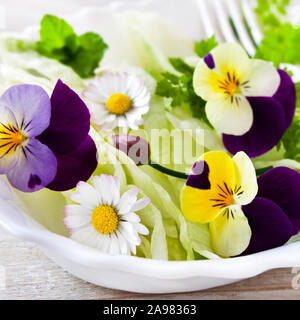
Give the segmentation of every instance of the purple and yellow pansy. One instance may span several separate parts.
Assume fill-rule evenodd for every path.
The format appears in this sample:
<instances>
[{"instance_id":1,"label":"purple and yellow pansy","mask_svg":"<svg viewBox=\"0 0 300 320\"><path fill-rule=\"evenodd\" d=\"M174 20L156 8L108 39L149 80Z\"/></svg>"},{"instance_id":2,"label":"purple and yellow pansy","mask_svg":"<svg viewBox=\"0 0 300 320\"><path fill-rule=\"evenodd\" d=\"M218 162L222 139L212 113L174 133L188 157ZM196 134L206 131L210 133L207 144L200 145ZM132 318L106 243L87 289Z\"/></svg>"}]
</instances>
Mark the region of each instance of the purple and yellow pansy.
<instances>
[{"instance_id":1,"label":"purple and yellow pansy","mask_svg":"<svg viewBox=\"0 0 300 320\"><path fill-rule=\"evenodd\" d=\"M284 244L294 235L300 231L300 214L299 210L300 194L300 175L297 171L284 167L280 167L269 170L257 179L252 162L244 152L239 152L232 158L222 151L213 151L205 154L195 163L182 191L181 198L181 205L184 216L192 222L209 223L212 245L215 252L224 258L244 254L249 254L273 248Z\"/></svg>"},{"instance_id":2,"label":"purple and yellow pansy","mask_svg":"<svg viewBox=\"0 0 300 320\"><path fill-rule=\"evenodd\" d=\"M89 135L90 125L90 116L87 107L77 94L60 80L57 83L50 99L45 90L39 86L28 84L17 85L9 88L0 98L0 174L6 174L8 179L12 186L24 192L34 192L46 187L56 191L63 191L73 188L80 180L87 181L96 168L97 164L95 143Z\"/></svg>"},{"instance_id":3,"label":"purple and yellow pansy","mask_svg":"<svg viewBox=\"0 0 300 320\"><path fill-rule=\"evenodd\" d=\"M276 70L272 63L266 61L249 58L245 51L240 45L233 43L224 43L213 49L196 67L194 75L194 87L196 94L206 100L206 113L208 118L217 131L223 134L223 142L226 149L233 154L239 151L245 151L249 157L257 157L272 149L280 140L287 129L291 124L295 112L296 100L296 93L295 86L290 76L284 70Z\"/></svg>"},{"instance_id":4,"label":"purple and yellow pansy","mask_svg":"<svg viewBox=\"0 0 300 320\"><path fill-rule=\"evenodd\" d=\"M219 151L213 151L205 154L195 163L184 187L181 196L181 205L183 214L188 220L204 224L209 222L212 244L215 252L221 256L226 257L232 256L240 254L248 247L251 236L251 229L241 207L250 203L255 198L258 189L255 170L251 161L244 152L240 152L231 159L225 152Z\"/></svg>"}]
</instances>

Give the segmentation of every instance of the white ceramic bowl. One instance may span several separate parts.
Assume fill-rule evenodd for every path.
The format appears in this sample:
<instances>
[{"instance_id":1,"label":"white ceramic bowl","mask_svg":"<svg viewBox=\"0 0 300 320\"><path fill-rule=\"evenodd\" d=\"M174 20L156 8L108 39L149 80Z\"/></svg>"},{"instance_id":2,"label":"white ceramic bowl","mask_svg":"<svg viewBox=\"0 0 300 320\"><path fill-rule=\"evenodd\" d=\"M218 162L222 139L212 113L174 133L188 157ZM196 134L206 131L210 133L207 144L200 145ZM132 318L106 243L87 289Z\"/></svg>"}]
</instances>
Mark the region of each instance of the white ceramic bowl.
<instances>
[{"instance_id":1,"label":"white ceramic bowl","mask_svg":"<svg viewBox=\"0 0 300 320\"><path fill-rule=\"evenodd\" d=\"M40 227L37 223L32 221L18 210L13 207L7 202L0 200L0 225L13 235L21 239L38 244L46 254L61 267L76 276L91 283L109 288L144 293L165 293L195 291L227 284L257 275L272 268L289 267L300 265L300 243L295 243L274 249L243 257L228 259L177 262L153 260L127 256L111 256L103 255L95 250L86 247L71 240Z\"/></svg>"},{"instance_id":2,"label":"white ceramic bowl","mask_svg":"<svg viewBox=\"0 0 300 320\"><path fill-rule=\"evenodd\" d=\"M16 204L19 209L0 199L0 225L17 238L36 243L54 261L63 268L78 277L94 284L110 288L143 293L165 293L195 291L227 284L257 275L272 268L289 267L300 265L300 243L295 243L271 250L248 256L229 259L177 262L170 262L151 260L128 256L107 256L73 241L66 237L67 233L61 221L63 217L62 211L63 203L62 196L49 191L44 190L35 194L29 195L16 192ZM187 1L177 0L156 0L132 1L112 3L102 8L85 8L77 14L65 18L80 32L90 30L101 33L108 42L113 35L112 28L107 27L111 22L113 13L117 10L135 9L158 12L172 24L177 26L184 34L192 38L198 38L202 35L197 8L192 0ZM35 34L39 28L34 27L26 31L27 34ZM177 10L173 9L178 6Z\"/></svg>"}]
</instances>

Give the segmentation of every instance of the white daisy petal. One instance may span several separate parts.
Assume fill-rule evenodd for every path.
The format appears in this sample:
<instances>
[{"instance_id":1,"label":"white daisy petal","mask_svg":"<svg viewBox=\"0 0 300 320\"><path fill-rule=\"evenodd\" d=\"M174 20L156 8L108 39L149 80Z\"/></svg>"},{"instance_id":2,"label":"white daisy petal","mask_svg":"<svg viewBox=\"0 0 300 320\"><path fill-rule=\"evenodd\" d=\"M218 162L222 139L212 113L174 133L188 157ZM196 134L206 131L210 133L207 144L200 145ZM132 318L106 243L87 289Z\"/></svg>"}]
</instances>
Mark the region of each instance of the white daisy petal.
<instances>
[{"instance_id":1,"label":"white daisy petal","mask_svg":"<svg viewBox=\"0 0 300 320\"><path fill-rule=\"evenodd\" d=\"M75 230L73 234L72 232L71 238L74 240L87 245L91 247L96 248L98 243L98 236L94 228L91 225L89 226Z\"/></svg>"},{"instance_id":2,"label":"white daisy petal","mask_svg":"<svg viewBox=\"0 0 300 320\"><path fill-rule=\"evenodd\" d=\"M146 197L143 198L139 200L134 203L130 210L131 211L135 212L140 210L146 207L151 201L151 199Z\"/></svg>"},{"instance_id":3,"label":"white daisy petal","mask_svg":"<svg viewBox=\"0 0 300 320\"><path fill-rule=\"evenodd\" d=\"M112 182L113 196L112 203L115 207L117 205L120 199L120 181L118 177L112 177L113 183Z\"/></svg>"},{"instance_id":4,"label":"white daisy petal","mask_svg":"<svg viewBox=\"0 0 300 320\"><path fill-rule=\"evenodd\" d=\"M83 98L91 101L103 104L105 104L105 103L107 99L105 95L103 93L102 95L100 90L96 90L96 88L94 89L87 89L82 92L82 94Z\"/></svg>"},{"instance_id":5,"label":"white daisy petal","mask_svg":"<svg viewBox=\"0 0 300 320\"><path fill-rule=\"evenodd\" d=\"M115 114L107 113L104 119L103 118L103 122L110 123L114 122L116 120L117 116Z\"/></svg>"},{"instance_id":6,"label":"white daisy petal","mask_svg":"<svg viewBox=\"0 0 300 320\"><path fill-rule=\"evenodd\" d=\"M141 221L140 217L136 214L132 212L127 214L126 214L122 216L122 219L129 222L135 223L139 223Z\"/></svg>"},{"instance_id":7,"label":"white daisy petal","mask_svg":"<svg viewBox=\"0 0 300 320\"><path fill-rule=\"evenodd\" d=\"M124 214L128 213L137 199L137 195L139 191L139 189L138 188L134 188L130 190L129 190L123 194L117 207L118 210L120 214Z\"/></svg>"},{"instance_id":8,"label":"white daisy petal","mask_svg":"<svg viewBox=\"0 0 300 320\"><path fill-rule=\"evenodd\" d=\"M112 203L113 196L111 190L111 184L112 182L109 175L104 174L100 175L102 176L94 176L93 178L93 182L96 188L99 192L101 195L101 203L104 204L111 205Z\"/></svg>"},{"instance_id":9,"label":"white daisy petal","mask_svg":"<svg viewBox=\"0 0 300 320\"><path fill-rule=\"evenodd\" d=\"M105 107L105 106L99 104L98 106L93 106L93 104L89 104L89 108L91 115L92 121L97 125L101 125L106 122L110 119L109 117L110 115L108 111Z\"/></svg>"},{"instance_id":10,"label":"white daisy petal","mask_svg":"<svg viewBox=\"0 0 300 320\"><path fill-rule=\"evenodd\" d=\"M70 198L71 200L80 204L88 208L93 209L98 206L101 200L98 193L96 191L92 186L87 183L83 182L79 182L81 183L78 183L77 188L75 193L71 194Z\"/></svg>"},{"instance_id":11,"label":"white daisy petal","mask_svg":"<svg viewBox=\"0 0 300 320\"><path fill-rule=\"evenodd\" d=\"M116 233L115 235L114 233L110 235L110 246L109 253L112 255L118 255L120 254L120 250L118 238L117 239Z\"/></svg>"},{"instance_id":12,"label":"white daisy petal","mask_svg":"<svg viewBox=\"0 0 300 320\"><path fill-rule=\"evenodd\" d=\"M102 252L107 253L109 252L110 246L110 240L109 236L104 236L99 243Z\"/></svg>"},{"instance_id":13,"label":"white daisy petal","mask_svg":"<svg viewBox=\"0 0 300 320\"><path fill-rule=\"evenodd\" d=\"M118 127L123 128L125 133L130 128L136 130L142 122L142 115L148 112L150 108L150 102L151 96L150 92L143 82L135 74L119 73L112 74L107 72L104 72L102 77L96 77L89 85L89 87L82 94L86 101L88 107L92 116L92 122L101 128L101 130L112 130ZM126 95L130 99L131 103L127 108L122 109L118 103L122 97L119 97L115 100L110 100L109 108L107 105L107 101L115 94L121 94ZM139 108L143 109L139 112L130 112L134 109L138 109ZM130 113L129 118L127 117L127 113Z\"/></svg>"},{"instance_id":14,"label":"white daisy petal","mask_svg":"<svg viewBox=\"0 0 300 320\"><path fill-rule=\"evenodd\" d=\"M67 218L67 216L80 215L91 215L91 212L93 212L89 209L80 205L66 205L64 208L64 214Z\"/></svg>"},{"instance_id":15,"label":"white daisy petal","mask_svg":"<svg viewBox=\"0 0 300 320\"><path fill-rule=\"evenodd\" d=\"M139 234L146 235L150 234L149 233L149 230L142 224L139 223L135 225L135 228Z\"/></svg>"},{"instance_id":16,"label":"white daisy petal","mask_svg":"<svg viewBox=\"0 0 300 320\"><path fill-rule=\"evenodd\" d=\"M66 227L70 229L75 229L81 227L87 226L91 221L91 217L87 215L73 215L65 217L63 221Z\"/></svg>"},{"instance_id":17,"label":"white daisy petal","mask_svg":"<svg viewBox=\"0 0 300 320\"><path fill-rule=\"evenodd\" d=\"M128 222L123 222L123 220L120 224L120 225L119 229L122 234L127 240L128 242L135 243L139 243L139 238L138 234L134 229L133 225L132 224Z\"/></svg>"},{"instance_id":18,"label":"white daisy petal","mask_svg":"<svg viewBox=\"0 0 300 320\"><path fill-rule=\"evenodd\" d=\"M120 253L123 255L128 255L130 254L130 250L126 240L122 234L117 230L116 232L119 242L120 249Z\"/></svg>"},{"instance_id":19,"label":"white daisy petal","mask_svg":"<svg viewBox=\"0 0 300 320\"><path fill-rule=\"evenodd\" d=\"M71 199L78 202L80 205L67 205L65 208L65 218L63 221L71 234L71 239L94 248L104 253L114 255L130 255L130 251L136 254L136 246L140 246L142 241L139 234L147 235L149 232L147 228L141 224L141 218L129 209L133 208L139 210L145 207L150 201L147 197L137 201L138 188L134 188L126 192L120 198L120 178L104 174L100 176L93 176L93 183L94 187L87 183L83 182L79 183L75 192L71 195Z\"/></svg>"}]
</instances>

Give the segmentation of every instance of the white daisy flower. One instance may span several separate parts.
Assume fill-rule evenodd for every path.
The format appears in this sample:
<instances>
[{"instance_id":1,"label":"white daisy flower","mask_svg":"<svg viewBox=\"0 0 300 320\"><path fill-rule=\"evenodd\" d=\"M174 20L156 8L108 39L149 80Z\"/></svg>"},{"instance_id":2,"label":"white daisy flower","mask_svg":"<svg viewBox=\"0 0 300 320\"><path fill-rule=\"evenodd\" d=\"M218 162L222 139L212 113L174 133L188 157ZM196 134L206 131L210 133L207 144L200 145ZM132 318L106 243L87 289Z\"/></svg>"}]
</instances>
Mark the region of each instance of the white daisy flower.
<instances>
[{"instance_id":1,"label":"white daisy flower","mask_svg":"<svg viewBox=\"0 0 300 320\"><path fill-rule=\"evenodd\" d=\"M146 114L150 108L150 102L151 96L150 92L144 84L135 74L121 73L112 74L105 71L102 77L96 76L94 80L89 84L89 88L83 91L83 95L91 114L92 122L97 126L103 130L112 130L118 127L123 128L125 132L129 129L137 130L139 126L143 124L143 120L142 115Z\"/></svg>"},{"instance_id":2,"label":"white daisy flower","mask_svg":"<svg viewBox=\"0 0 300 320\"><path fill-rule=\"evenodd\" d=\"M140 223L140 218L135 212L140 210L147 206L150 202L150 198L143 198L137 201L138 188L131 189L120 196L120 185L119 178L104 174L100 176L93 176L93 182L94 186L84 182L79 183L75 192L71 194L70 199L78 204L65 206L65 218L63 222L68 229L72 239L81 243L100 250L104 253L112 255L128 255L131 253L136 254L136 247L142 243L139 234L146 235L150 233L144 225Z\"/></svg>"}]
</instances>

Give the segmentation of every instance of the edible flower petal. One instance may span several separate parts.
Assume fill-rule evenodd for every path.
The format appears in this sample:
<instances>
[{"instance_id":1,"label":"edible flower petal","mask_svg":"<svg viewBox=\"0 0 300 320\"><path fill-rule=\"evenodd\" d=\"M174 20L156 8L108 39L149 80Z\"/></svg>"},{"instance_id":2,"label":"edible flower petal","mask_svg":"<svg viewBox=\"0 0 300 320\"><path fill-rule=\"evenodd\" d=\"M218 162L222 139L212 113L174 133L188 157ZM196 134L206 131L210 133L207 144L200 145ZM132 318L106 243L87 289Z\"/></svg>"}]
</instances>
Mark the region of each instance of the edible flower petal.
<instances>
[{"instance_id":1,"label":"edible flower petal","mask_svg":"<svg viewBox=\"0 0 300 320\"><path fill-rule=\"evenodd\" d=\"M71 200L79 204L69 205L65 207L65 217L64 222L70 233L72 239L79 242L99 250L104 253L112 255L130 255L130 253L136 254L136 247L141 244L140 234L145 235L149 233L148 229L140 222L141 218L134 212L140 210L147 206L150 202L150 198L144 198L137 200L139 190L136 188L129 190L121 196L119 178L104 174L93 177L93 186L84 182L79 183L75 192L70 195Z\"/></svg>"},{"instance_id":2,"label":"edible flower petal","mask_svg":"<svg viewBox=\"0 0 300 320\"><path fill-rule=\"evenodd\" d=\"M82 92L90 111L93 123L102 130L112 130L120 126L126 133L130 127L130 129L137 130L139 126L143 124L143 120L142 115L146 114L150 108L150 100L151 96L150 92L144 84L135 74L121 73L112 74L106 71L101 77L96 76L94 80L89 84L89 88Z\"/></svg>"},{"instance_id":3,"label":"edible flower petal","mask_svg":"<svg viewBox=\"0 0 300 320\"><path fill-rule=\"evenodd\" d=\"M84 141L88 134L90 129L90 117L89 112L85 104L76 93L60 80L58 80L51 97L51 119L49 127L39 136L39 140L50 148L55 154L64 155L74 151Z\"/></svg>"},{"instance_id":4,"label":"edible flower petal","mask_svg":"<svg viewBox=\"0 0 300 320\"><path fill-rule=\"evenodd\" d=\"M233 135L223 134L223 143L227 150L233 154L239 151L243 151L247 153L249 157L257 157L271 150L280 140L285 132L291 124L295 113L296 103L296 93L295 86L290 76L284 71L279 69L278 73L281 79L279 87L273 97L247 97L253 112L253 123L251 129L243 135Z\"/></svg>"},{"instance_id":5,"label":"edible flower petal","mask_svg":"<svg viewBox=\"0 0 300 320\"><path fill-rule=\"evenodd\" d=\"M253 122L253 115L247 96L273 96L278 88L280 81L279 75L274 67L268 62L260 60L249 59L245 51L240 45L233 43L226 43L218 46L212 50L209 56L200 61L195 70L193 82L196 94L207 101L206 110L208 119L217 130L225 134L242 135L249 131Z\"/></svg>"},{"instance_id":6,"label":"edible flower petal","mask_svg":"<svg viewBox=\"0 0 300 320\"><path fill-rule=\"evenodd\" d=\"M59 80L52 95L51 101L44 89L38 86L25 84L13 86L6 91L0 98L0 174L6 174L8 179L12 186L24 192L33 192L49 186L62 191L75 187L79 180L88 180L97 165L96 155L97 151L93 141L88 135L90 127L89 121L90 117L87 107L77 94Z\"/></svg>"},{"instance_id":7,"label":"edible flower petal","mask_svg":"<svg viewBox=\"0 0 300 320\"><path fill-rule=\"evenodd\" d=\"M96 169L98 164L97 157L97 151L96 146L92 138L88 135L78 148L73 152L66 155L56 155L57 161L57 173L54 180L46 187L55 191L63 191L68 190L74 188L79 181L87 181L91 176Z\"/></svg>"},{"instance_id":8,"label":"edible flower petal","mask_svg":"<svg viewBox=\"0 0 300 320\"><path fill-rule=\"evenodd\" d=\"M244 255L258 252L274 248L283 245L293 236L300 232L300 174L296 171L286 167L276 167L266 172L258 178L258 192L257 196L252 203L242 207L245 214L248 219L252 232L252 236L249 246L243 254Z\"/></svg>"},{"instance_id":9,"label":"edible flower petal","mask_svg":"<svg viewBox=\"0 0 300 320\"><path fill-rule=\"evenodd\" d=\"M232 159L224 152L220 151L213 151L204 154L194 165L181 194L181 206L183 215L192 222L209 223L212 242L215 252L219 255L226 257L240 254L248 247L251 236L251 230L241 207L245 204L251 203L257 194L257 183L255 171L252 163L246 154L242 152L237 153Z\"/></svg>"}]
</instances>

